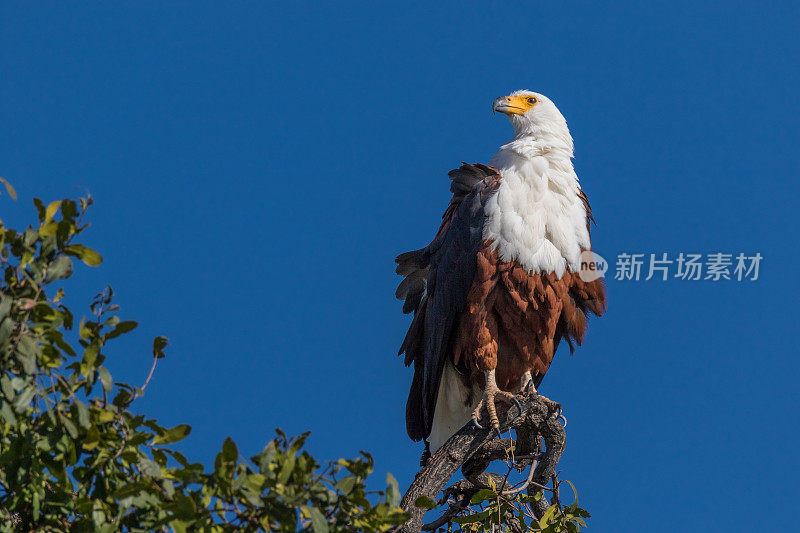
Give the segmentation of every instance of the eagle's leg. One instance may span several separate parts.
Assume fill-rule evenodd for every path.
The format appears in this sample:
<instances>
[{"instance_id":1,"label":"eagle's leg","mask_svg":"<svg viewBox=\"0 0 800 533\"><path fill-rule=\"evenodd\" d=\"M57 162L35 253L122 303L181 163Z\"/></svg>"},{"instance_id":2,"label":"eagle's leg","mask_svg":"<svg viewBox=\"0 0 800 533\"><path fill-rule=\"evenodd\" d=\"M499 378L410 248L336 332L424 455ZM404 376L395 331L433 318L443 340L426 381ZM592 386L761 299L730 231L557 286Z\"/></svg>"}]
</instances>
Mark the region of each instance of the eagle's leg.
<instances>
[{"instance_id":1,"label":"eagle's leg","mask_svg":"<svg viewBox=\"0 0 800 533\"><path fill-rule=\"evenodd\" d=\"M555 412L561 411L561 405L538 393L530 371L526 371L521 378L520 389L519 393L527 395L530 394L536 395L546 403L547 403L551 410Z\"/></svg>"},{"instance_id":2,"label":"eagle's leg","mask_svg":"<svg viewBox=\"0 0 800 533\"><path fill-rule=\"evenodd\" d=\"M531 394L529 393L537 394L537 391L530 370L525 372L520 380L520 386L519 393L522 394Z\"/></svg>"},{"instance_id":3,"label":"eagle's leg","mask_svg":"<svg viewBox=\"0 0 800 533\"><path fill-rule=\"evenodd\" d=\"M495 374L495 368L485 372L486 378L485 386L482 398L472 415L473 423L479 427L481 427L478 423L481 414L481 410L485 408L489 415L491 427L499 430L500 424L495 405L495 400L501 400L510 403L520 404L513 394L502 390L497 386Z\"/></svg>"}]
</instances>

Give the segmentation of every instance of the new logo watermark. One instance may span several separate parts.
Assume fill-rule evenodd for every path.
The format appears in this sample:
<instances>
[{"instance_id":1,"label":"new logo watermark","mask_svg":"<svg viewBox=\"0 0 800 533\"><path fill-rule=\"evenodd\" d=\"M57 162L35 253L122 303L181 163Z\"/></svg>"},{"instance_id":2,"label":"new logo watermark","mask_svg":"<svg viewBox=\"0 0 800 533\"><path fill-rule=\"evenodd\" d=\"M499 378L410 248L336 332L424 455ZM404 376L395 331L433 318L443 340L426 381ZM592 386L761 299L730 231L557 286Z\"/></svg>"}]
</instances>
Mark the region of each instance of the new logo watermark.
<instances>
[{"instance_id":1,"label":"new logo watermark","mask_svg":"<svg viewBox=\"0 0 800 533\"><path fill-rule=\"evenodd\" d=\"M609 268L608 262L600 255L588 250L584 250L580 256L580 264L579 277L585 282L591 282L603 277Z\"/></svg>"}]
</instances>

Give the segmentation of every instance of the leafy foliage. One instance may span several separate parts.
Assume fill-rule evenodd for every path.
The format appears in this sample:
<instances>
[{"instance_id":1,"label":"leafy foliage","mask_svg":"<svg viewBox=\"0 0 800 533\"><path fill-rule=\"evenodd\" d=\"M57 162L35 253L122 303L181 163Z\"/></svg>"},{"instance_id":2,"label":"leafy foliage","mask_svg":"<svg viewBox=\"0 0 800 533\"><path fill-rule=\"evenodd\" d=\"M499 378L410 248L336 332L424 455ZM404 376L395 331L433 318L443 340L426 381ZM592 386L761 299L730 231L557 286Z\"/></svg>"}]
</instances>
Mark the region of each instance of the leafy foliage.
<instances>
[{"instance_id":1,"label":"leafy foliage","mask_svg":"<svg viewBox=\"0 0 800 533\"><path fill-rule=\"evenodd\" d=\"M20 232L0 224L0 266L4 275L0 289L0 522L0 531L150 531L154 530L255 531L386 531L406 518L398 506L400 495L396 480L388 475L386 490L370 494L364 482L373 469L372 457L364 453L358 458L321 465L303 449L307 434L291 439L281 432L259 453L245 460L231 438L224 441L210 472L171 446L187 437L192 429L186 424L166 428L153 419L131 412L131 405L142 396L167 345L166 337L154 338L151 374L140 388L114 379L105 364L113 340L137 328L136 321L120 319L110 287L95 296L85 317L77 319L64 302L65 290L57 285L72 275L76 260L95 267L103 261L99 253L74 241L87 227L82 218L92 203L91 197L45 203L35 198L39 223ZM6 181L2 180L12 198L16 193Z\"/></svg>"},{"instance_id":2,"label":"leafy foliage","mask_svg":"<svg viewBox=\"0 0 800 533\"><path fill-rule=\"evenodd\" d=\"M470 500L470 505L462 513L452 518L452 522L461 526L462 530L478 532L492 532L512 521L523 531L540 531L544 533L577 533L587 525L585 519L590 517L589 512L579 507L577 494L571 482L567 481L577 496L571 505L563 506L557 501L553 502L541 518L537 519L530 505L544 496L541 490L530 495L520 492L511 496L499 496L501 492L492 482L492 488L478 490Z\"/></svg>"}]
</instances>

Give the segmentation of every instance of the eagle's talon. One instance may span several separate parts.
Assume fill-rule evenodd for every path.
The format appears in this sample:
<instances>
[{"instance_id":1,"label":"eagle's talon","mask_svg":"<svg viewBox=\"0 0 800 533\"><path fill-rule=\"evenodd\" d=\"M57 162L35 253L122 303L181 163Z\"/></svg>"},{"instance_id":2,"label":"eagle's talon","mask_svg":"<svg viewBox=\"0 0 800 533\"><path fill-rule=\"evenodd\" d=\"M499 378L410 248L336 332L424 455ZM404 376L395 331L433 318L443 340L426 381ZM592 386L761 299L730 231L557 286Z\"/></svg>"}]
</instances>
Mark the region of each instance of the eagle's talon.
<instances>
[{"instance_id":1,"label":"eagle's talon","mask_svg":"<svg viewBox=\"0 0 800 533\"><path fill-rule=\"evenodd\" d=\"M537 394L536 388L535 388L533 379L529 379L526 384L523 388L523 392L526 396L530 394L532 388L534 394Z\"/></svg>"},{"instance_id":2,"label":"eagle's talon","mask_svg":"<svg viewBox=\"0 0 800 533\"><path fill-rule=\"evenodd\" d=\"M499 429L500 424L496 409L495 400L501 400L510 403L516 403L522 413L522 406L513 394L499 389L496 385L492 383L486 389L481 400L472 415L473 423L477 422L481 415L481 410L485 407L489 415L490 426L495 429Z\"/></svg>"},{"instance_id":3,"label":"eagle's talon","mask_svg":"<svg viewBox=\"0 0 800 533\"><path fill-rule=\"evenodd\" d=\"M522 406L518 399L517 399L515 395L512 395L511 399L516 405L519 411L519 415L516 416L518 416L522 414L523 410Z\"/></svg>"},{"instance_id":4,"label":"eagle's talon","mask_svg":"<svg viewBox=\"0 0 800 533\"><path fill-rule=\"evenodd\" d=\"M564 427L568 426L567 425L567 420L563 413L563 409L561 404L557 403L541 395L538 395L540 399L542 399L548 407L549 411L549 414L562 421Z\"/></svg>"},{"instance_id":5,"label":"eagle's talon","mask_svg":"<svg viewBox=\"0 0 800 533\"><path fill-rule=\"evenodd\" d=\"M474 415L471 419L472 424L478 429L481 430L485 430L486 428L479 423L477 418Z\"/></svg>"},{"instance_id":6,"label":"eagle's talon","mask_svg":"<svg viewBox=\"0 0 800 533\"><path fill-rule=\"evenodd\" d=\"M537 396L548 406L550 413L556 413L562 411L562 407L561 404L557 403L542 395L537 393Z\"/></svg>"}]
</instances>

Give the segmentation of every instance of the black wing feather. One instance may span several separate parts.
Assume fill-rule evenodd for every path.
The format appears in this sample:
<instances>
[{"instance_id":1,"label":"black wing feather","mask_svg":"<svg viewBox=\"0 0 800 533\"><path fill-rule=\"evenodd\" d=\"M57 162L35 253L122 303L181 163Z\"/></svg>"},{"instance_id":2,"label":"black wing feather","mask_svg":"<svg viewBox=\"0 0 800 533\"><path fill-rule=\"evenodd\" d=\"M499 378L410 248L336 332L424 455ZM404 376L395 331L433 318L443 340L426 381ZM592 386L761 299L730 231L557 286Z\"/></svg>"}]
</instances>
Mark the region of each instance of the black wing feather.
<instances>
[{"instance_id":1,"label":"black wing feather","mask_svg":"<svg viewBox=\"0 0 800 533\"><path fill-rule=\"evenodd\" d=\"M443 221L433 241L426 248L402 254L396 258L398 273L405 276L396 293L398 298L405 299L404 312L414 311L414 318L400 349L400 354L405 354L405 365L414 364L414 374L406 408L406 422L409 436L416 441L427 437L430 433L440 379L457 318L464 309L468 293L475 276L477 255L481 246L485 216L484 207L488 198L498 189L500 177L496 169L488 166L463 164L460 168L450 172L451 190L454 195L443 217Z\"/></svg>"}]
</instances>

